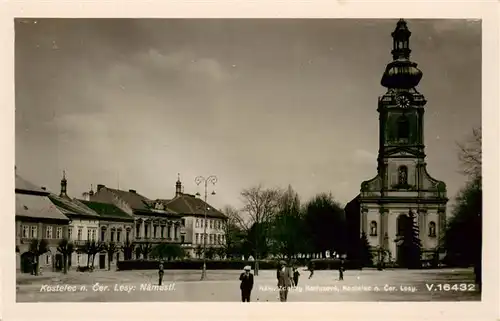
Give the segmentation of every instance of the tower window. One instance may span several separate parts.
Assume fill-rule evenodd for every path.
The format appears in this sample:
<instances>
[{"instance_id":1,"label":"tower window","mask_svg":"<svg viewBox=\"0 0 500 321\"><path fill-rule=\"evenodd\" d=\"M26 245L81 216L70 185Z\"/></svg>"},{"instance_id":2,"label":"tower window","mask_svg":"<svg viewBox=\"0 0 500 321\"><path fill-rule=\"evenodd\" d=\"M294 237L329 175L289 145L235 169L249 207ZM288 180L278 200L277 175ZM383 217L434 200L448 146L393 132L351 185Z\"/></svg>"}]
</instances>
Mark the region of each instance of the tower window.
<instances>
[{"instance_id":1,"label":"tower window","mask_svg":"<svg viewBox=\"0 0 500 321\"><path fill-rule=\"evenodd\" d=\"M408 170L406 166L400 166L398 169L398 185L407 185L408 183L407 176L408 178Z\"/></svg>"},{"instance_id":2,"label":"tower window","mask_svg":"<svg viewBox=\"0 0 500 321\"><path fill-rule=\"evenodd\" d=\"M377 222L375 221L371 221L370 226L370 236L377 236Z\"/></svg>"},{"instance_id":3,"label":"tower window","mask_svg":"<svg viewBox=\"0 0 500 321\"><path fill-rule=\"evenodd\" d=\"M398 139L401 140L407 140L409 137L409 122L406 116L402 115L404 116L400 116L397 121L397 127Z\"/></svg>"},{"instance_id":4,"label":"tower window","mask_svg":"<svg viewBox=\"0 0 500 321\"><path fill-rule=\"evenodd\" d=\"M436 223L434 222L430 222L429 225L429 237L436 237Z\"/></svg>"}]
</instances>

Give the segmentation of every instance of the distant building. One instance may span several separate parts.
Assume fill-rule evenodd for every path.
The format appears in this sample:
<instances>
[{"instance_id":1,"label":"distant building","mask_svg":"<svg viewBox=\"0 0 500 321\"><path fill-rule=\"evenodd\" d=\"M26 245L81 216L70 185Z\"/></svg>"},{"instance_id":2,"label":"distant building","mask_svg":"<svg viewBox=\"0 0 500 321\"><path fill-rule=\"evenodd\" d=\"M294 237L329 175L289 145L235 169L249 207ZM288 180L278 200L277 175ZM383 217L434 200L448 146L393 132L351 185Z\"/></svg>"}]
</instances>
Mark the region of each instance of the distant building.
<instances>
[{"instance_id":1,"label":"distant building","mask_svg":"<svg viewBox=\"0 0 500 321\"><path fill-rule=\"evenodd\" d=\"M63 171L63 176L60 182L60 191L59 195L52 194L49 196L53 204L66 216L70 219L69 223L67 240L75 245L75 250L68 258L68 268L82 266L87 266L88 255L76 251L76 249L84 245L88 241L98 241L99 215L74 198L70 198L67 193L67 183L66 173Z\"/></svg>"},{"instance_id":2,"label":"distant building","mask_svg":"<svg viewBox=\"0 0 500 321\"><path fill-rule=\"evenodd\" d=\"M133 216L134 220L133 236L135 244L147 243L152 245L162 243L167 243L182 244L184 239L185 234L182 216L167 208L164 201L160 200L151 200L131 189L127 191L105 187L105 185L99 184L96 192L89 196L90 202L96 202L112 204L129 215Z\"/></svg>"},{"instance_id":3,"label":"distant building","mask_svg":"<svg viewBox=\"0 0 500 321\"><path fill-rule=\"evenodd\" d=\"M419 237L422 243L423 250L434 251L439 245L439 240L444 233L447 201L445 183L430 176L427 170L424 140L424 107L427 101L416 89L422 77L422 73L414 62L410 61L410 52L409 39L411 34L405 21L401 19L392 35L393 39L392 62L388 64L382 78L381 83L388 91L378 99L379 127L379 149L377 161L377 175L361 184L360 194L349 203L345 209L348 226L352 239L348 244L353 244L364 231L372 247L385 249L389 252L392 259L399 260L402 250L400 237L403 229L402 219L411 212L415 214L415 223L419 229Z\"/></svg>"},{"instance_id":4,"label":"distant building","mask_svg":"<svg viewBox=\"0 0 500 321\"><path fill-rule=\"evenodd\" d=\"M127 243L130 244L134 242L134 235L133 231L134 227L134 217L123 211L113 204L84 200L79 201L99 215L99 242L106 244L114 243L117 251L108 260L108 251L98 254L98 264L96 263L100 269L115 267L117 261L131 258L124 258L124 253L122 250L122 246ZM111 266L107 266L109 261Z\"/></svg>"},{"instance_id":5,"label":"distant building","mask_svg":"<svg viewBox=\"0 0 500 321\"><path fill-rule=\"evenodd\" d=\"M51 270L57 266L62 266L62 257L56 253L58 244L63 238L67 237L69 218L62 213L51 201L49 198L50 193L44 188L36 186L22 178L16 172L15 179L15 185L16 211L15 215L16 227L16 248L19 249L19 253L16 257L16 269L26 273L30 273L31 266L30 262L33 258L30 252L30 244L33 239L41 240L44 239L48 242L48 252L39 257L39 266L45 270Z\"/></svg>"},{"instance_id":6,"label":"distant building","mask_svg":"<svg viewBox=\"0 0 500 321\"><path fill-rule=\"evenodd\" d=\"M182 216L185 223L185 234L184 247L186 252L192 257L197 257L196 248L203 245L203 239L206 224L206 235L207 238L206 247L220 247L224 246L226 239L225 231L224 227L228 218L221 212L194 195L182 193L182 184L179 177L176 183L176 189L175 198L168 200L163 200L166 206ZM205 208L207 220L205 220Z\"/></svg>"}]
</instances>

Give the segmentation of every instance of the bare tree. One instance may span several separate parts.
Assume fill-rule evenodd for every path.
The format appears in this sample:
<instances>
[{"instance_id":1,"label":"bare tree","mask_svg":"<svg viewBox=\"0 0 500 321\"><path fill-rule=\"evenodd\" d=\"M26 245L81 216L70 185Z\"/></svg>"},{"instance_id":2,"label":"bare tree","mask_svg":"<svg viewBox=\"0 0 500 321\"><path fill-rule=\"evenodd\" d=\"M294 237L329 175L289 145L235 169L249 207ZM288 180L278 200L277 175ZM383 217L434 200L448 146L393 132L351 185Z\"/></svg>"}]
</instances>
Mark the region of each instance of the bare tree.
<instances>
[{"instance_id":1,"label":"bare tree","mask_svg":"<svg viewBox=\"0 0 500 321\"><path fill-rule=\"evenodd\" d=\"M255 256L255 275L258 275L259 269L258 261L260 254L260 246L262 245L257 243L261 237L266 235L266 229L262 227L270 222L278 210L279 202L282 193L280 189L263 188L261 184L244 190L241 193L243 204L243 208L235 218L238 222L238 224L244 231L249 232L253 226L256 228L255 235L256 233L255 242L257 244L253 244L253 248Z\"/></svg>"},{"instance_id":2,"label":"bare tree","mask_svg":"<svg viewBox=\"0 0 500 321\"><path fill-rule=\"evenodd\" d=\"M226 215L227 219L223 225L224 237L224 241L222 244L224 253L228 258L235 254L237 249L241 249L242 229L240 225L241 217L239 211L235 208L231 206L227 205L221 211Z\"/></svg>"},{"instance_id":3,"label":"bare tree","mask_svg":"<svg viewBox=\"0 0 500 321\"><path fill-rule=\"evenodd\" d=\"M459 158L461 165L461 172L466 175L473 179L481 180L482 176L482 132L481 127L473 130L471 137L469 140L463 143L457 143L460 150L459 153Z\"/></svg>"}]
</instances>

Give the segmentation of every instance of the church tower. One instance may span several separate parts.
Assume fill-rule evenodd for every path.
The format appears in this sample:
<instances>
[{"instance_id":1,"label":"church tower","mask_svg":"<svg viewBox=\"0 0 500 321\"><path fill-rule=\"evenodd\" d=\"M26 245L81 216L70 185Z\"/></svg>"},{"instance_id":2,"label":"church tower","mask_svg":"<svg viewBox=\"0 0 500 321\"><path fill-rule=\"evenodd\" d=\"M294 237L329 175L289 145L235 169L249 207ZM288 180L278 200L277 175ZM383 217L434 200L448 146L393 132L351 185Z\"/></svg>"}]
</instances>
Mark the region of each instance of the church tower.
<instances>
[{"instance_id":1,"label":"church tower","mask_svg":"<svg viewBox=\"0 0 500 321\"><path fill-rule=\"evenodd\" d=\"M183 193L182 188L182 184L180 180L180 175L178 172L178 180L176 181L175 196L176 197L182 196Z\"/></svg>"},{"instance_id":2,"label":"church tower","mask_svg":"<svg viewBox=\"0 0 500 321\"><path fill-rule=\"evenodd\" d=\"M398 237L402 231L403 216L407 216L410 211L414 214L423 250L430 252L437 249L439 239L444 231L446 205L447 201L445 183L431 177L427 171L425 160L424 129L424 107L427 102L422 94L416 89L423 75L415 63L410 60L410 32L405 21L401 18L392 34L393 42L392 56L393 60L388 64L382 77L381 83L388 91L378 99L379 127L379 148L377 162L377 174L373 179L362 182L360 194L356 199L355 215L359 217L359 231L366 233L371 246L388 250L391 259L398 260Z\"/></svg>"},{"instance_id":3,"label":"church tower","mask_svg":"<svg viewBox=\"0 0 500 321\"><path fill-rule=\"evenodd\" d=\"M69 198L67 194L67 181L65 171L63 171L63 176L60 182L60 197Z\"/></svg>"}]
</instances>

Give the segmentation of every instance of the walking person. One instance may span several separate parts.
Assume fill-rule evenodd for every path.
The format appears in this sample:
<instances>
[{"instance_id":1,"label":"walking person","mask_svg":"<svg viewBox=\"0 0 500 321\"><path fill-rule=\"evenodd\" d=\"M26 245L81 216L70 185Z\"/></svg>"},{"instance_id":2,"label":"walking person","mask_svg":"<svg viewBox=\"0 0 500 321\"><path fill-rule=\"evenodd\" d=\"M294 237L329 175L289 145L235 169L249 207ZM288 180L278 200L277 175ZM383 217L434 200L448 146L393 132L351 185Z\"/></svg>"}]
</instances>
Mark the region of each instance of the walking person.
<instances>
[{"instance_id":1,"label":"walking person","mask_svg":"<svg viewBox=\"0 0 500 321\"><path fill-rule=\"evenodd\" d=\"M339 270L339 280L341 281L343 280L344 270L344 262L342 259L341 262L340 262L338 270Z\"/></svg>"},{"instance_id":2,"label":"walking person","mask_svg":"<svg viewBox=\"0 0 500 321\"><path fill-rule=\"evenodd\" d=\"M310 272L309 278L307 279L311 279L314 273L314 262L311 260L310 262L309 260L308 269Z\"/></svg>"},{"instance_id":3,"label":"walking person","mask_svg":"<svg viewBox=\"0 0 500 321\"><path fill-rule=\"evenodd\" d=\"M296 266L295 268L294 266L293 271L293 282L295 287L299 286L298 285L299 278L300 274Z\"/></svg>"},{"instance_id":4,"label":"walking person","mask_svg":"<svg viewBox=\"0 0 500 321\"><path fill-rule=\"evenodd\" d=\"M292 270L289 266L288 267L285 261L281 261L280 264L280 269L278 272L278 285L280 302L287 302L287 299L288 293L293 281L293 277Z\"/></svg>"},{"instance_id":5,"label":"walking person","mask_svg":"<svg viewBox=\"0 0 500 321\"><path fill-rule=\"evenodd\" d=\"M164 270L163 261L161 261L160 260L158 273L159 277L159 283L160 287L162 285L162 281L164 273Z\"/></svg>"},{"instance_id":6,"label":"walking person","mask_svg":"<svg viewBox=\"0 0 500 321\"><path fill-rule=\"evenodd\" d=\"M240 276L239 280L241 281L240 288L241 292L242 302L250 302L251 291L252 291L254 283L254 277L252 273L250 272L252 267L248 266L244 266L244 271Z\"/></svg>"}]
</instances>

